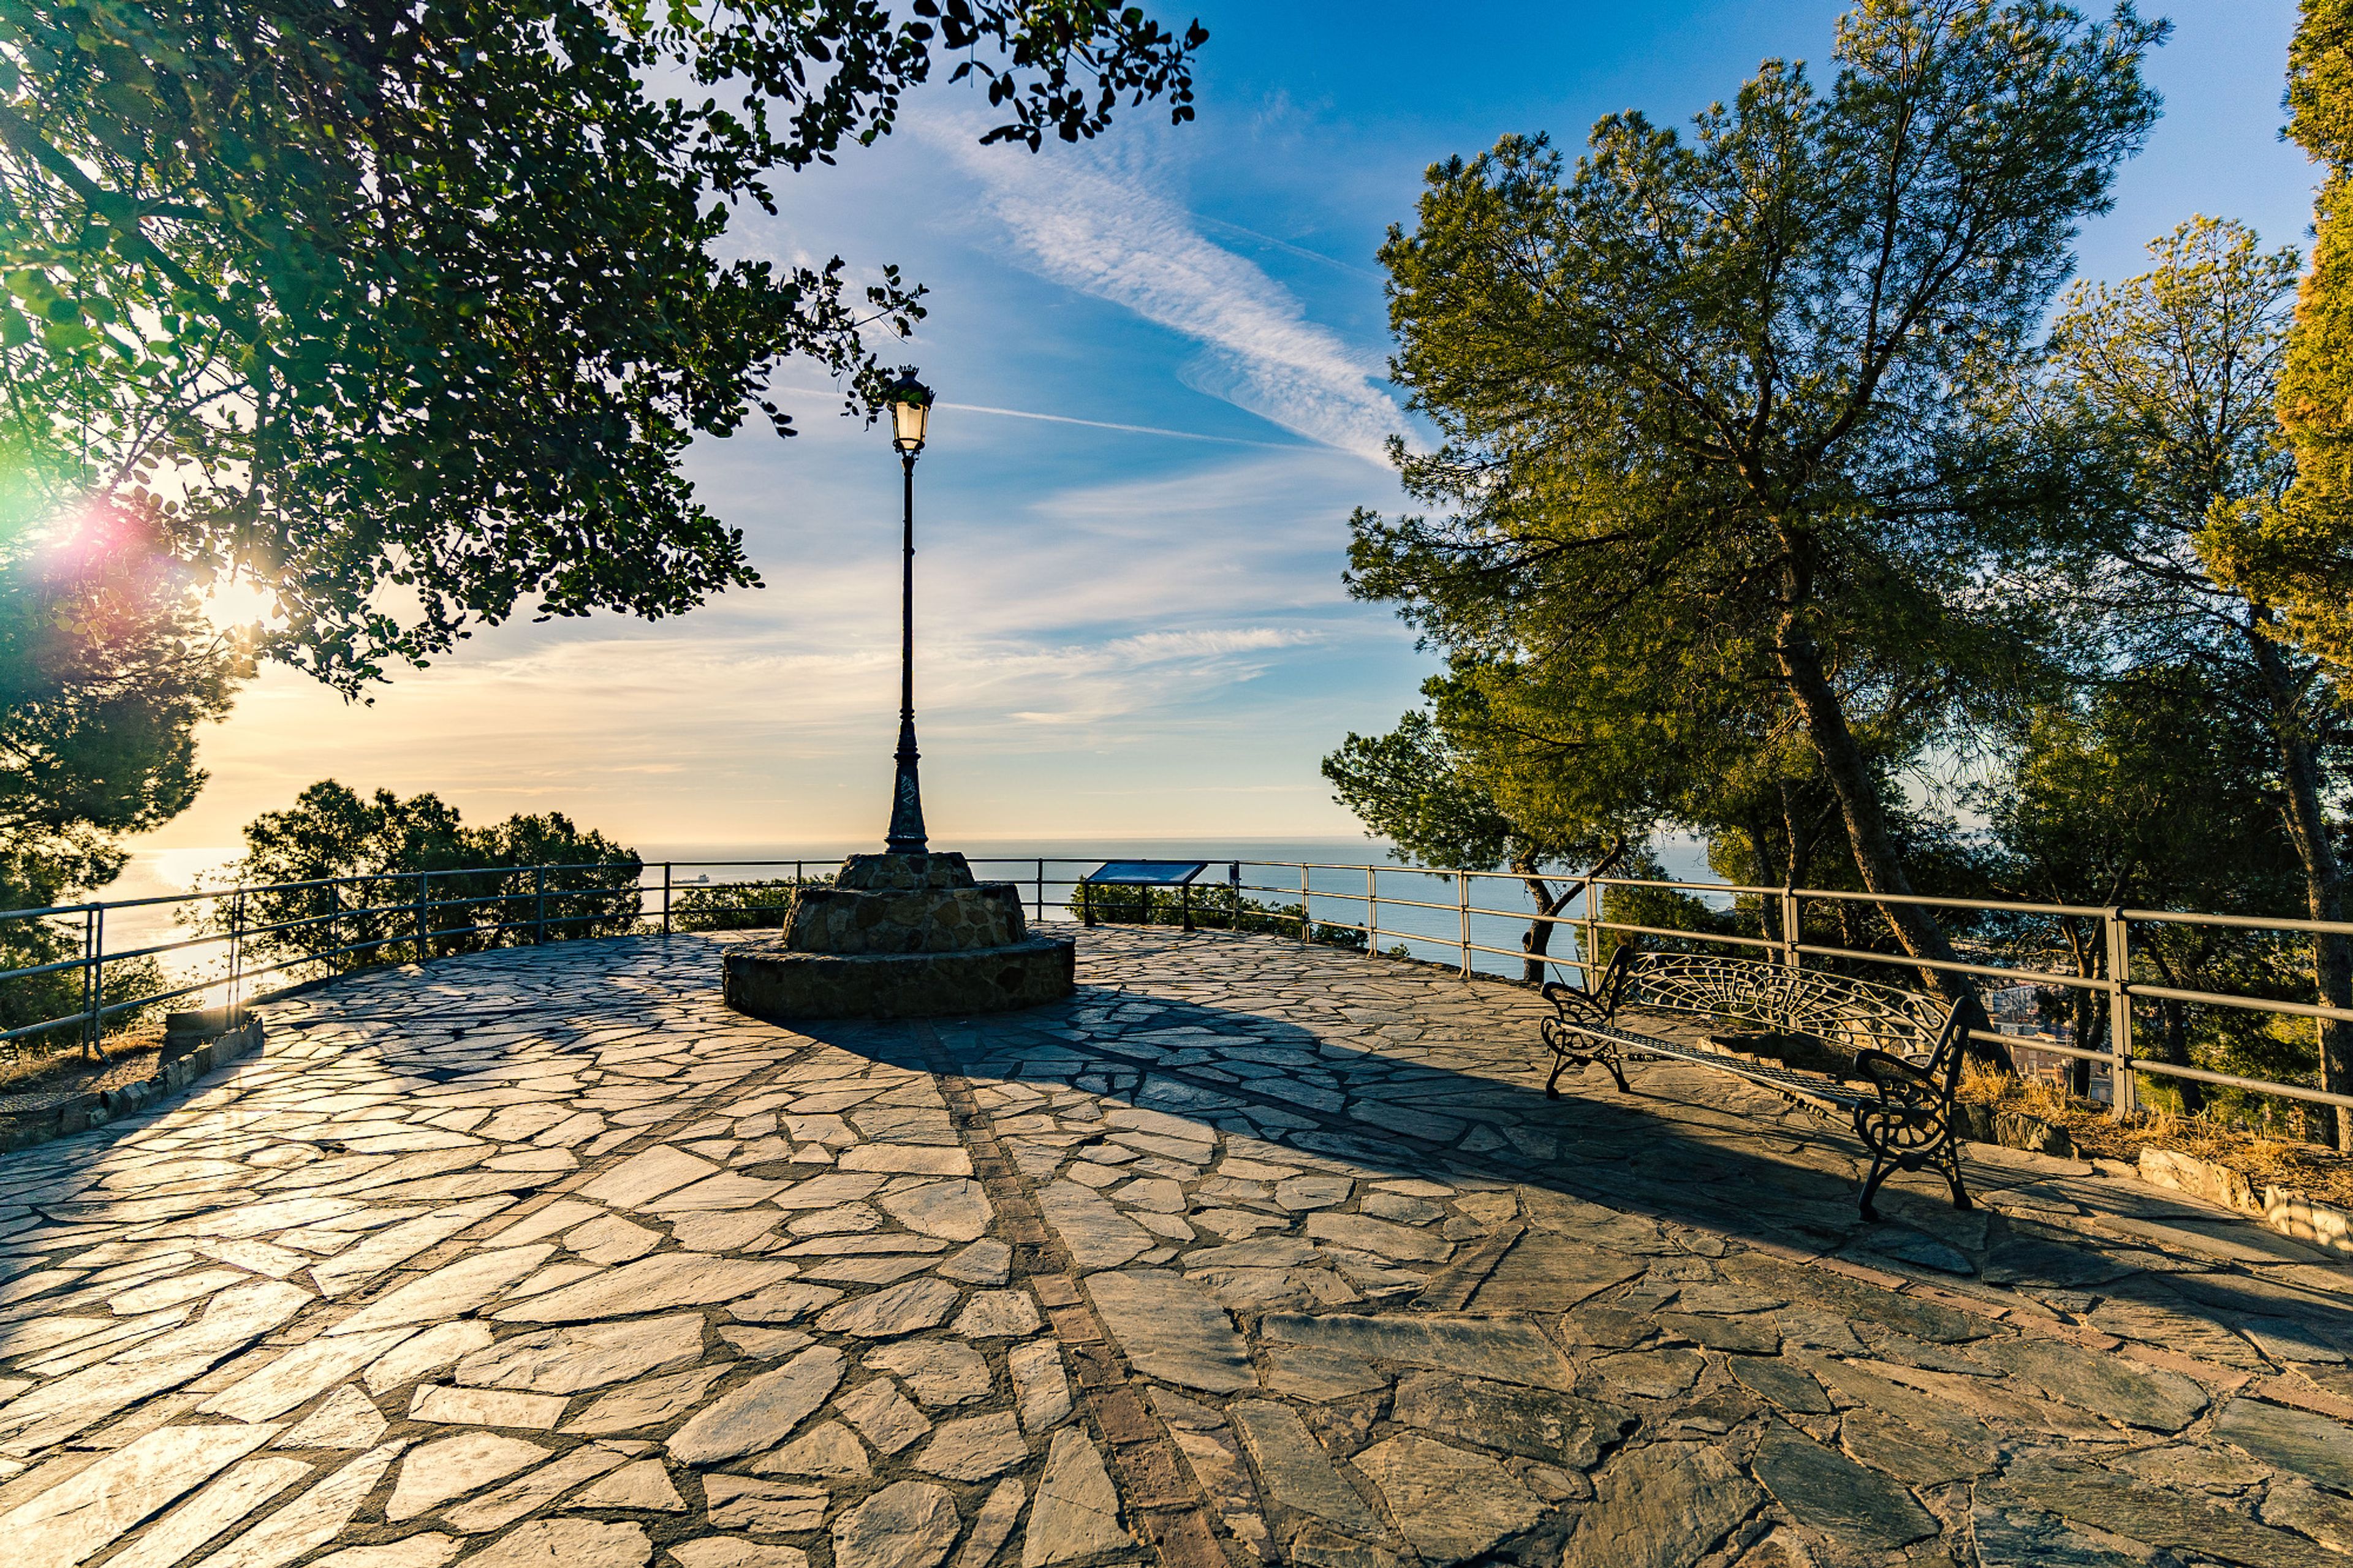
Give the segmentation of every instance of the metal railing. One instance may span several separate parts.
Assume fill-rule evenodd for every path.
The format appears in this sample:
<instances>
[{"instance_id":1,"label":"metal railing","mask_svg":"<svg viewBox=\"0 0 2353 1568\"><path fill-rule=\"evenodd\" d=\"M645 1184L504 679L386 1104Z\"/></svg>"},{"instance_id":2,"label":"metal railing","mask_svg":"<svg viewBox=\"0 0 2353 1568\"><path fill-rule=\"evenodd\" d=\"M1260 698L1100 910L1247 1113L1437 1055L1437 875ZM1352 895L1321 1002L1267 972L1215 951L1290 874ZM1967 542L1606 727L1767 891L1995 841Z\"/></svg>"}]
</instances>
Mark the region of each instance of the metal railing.
<instances>
[{"instance_id":1,"label":"metal railing","mask_svg":"<svg viewBox=\"0 0 2353 1568\"><path fill-rule=\"evenodd\" d=\"M2135 1003L2147 1001L2353 1023L2353 1007L2155 984L2131 978L2137 929L2170 925L2353 936L2353 922L1608 877L1546 870L1547 881L1583 881L1582 910L1547 914L1477 903L1476 884L1526 881L1528 873L1345 862L1273 861L1215 857L1226 876L1182 893L1184 923L1195 921L1194 892L1213 895L1197 911L1205 923L1283 930L1303 943L1348 932L1369 952L1393 939L1409 956L1448 963L1468 979L1486 956L1580 971L1606 932L1736 947L1797 966L1825 961L2087 993L2106 1002L2104 1047L1973 1030L1973 1038L2107 1066L2116 1115L2134 1110L2134 1074L2145 1073L2335 1107L2353 1108L2353 1096L2304 1084L2219 1072L2145 1056L2135 1050ZM786 892L835 863L804 858L590 863L381 873L0 911L0 936L15 922L47 922L55 943L79 952L0 972L0 994L47 975L76 975L79 1006L0 1031L0 1041L18 1046L68 1033L95 1047L111 1020L193 995L216 995L236 1019L259 981L306 967L330 974L401 949L418 961L521 941L539 942L580 931L670 933L686 925L741 925L747 917L783 917ZM1804 940L1806 907L1841 903L1879 909L1899 906L2096 922L2077 971L1970 960L1941 961ZM1755 899L1760 930L1777 907L1776 935L1655 926L1602 918L1601 891L1609 888L1656 889L1708 899ZM1039 921L1067 914L1087 868L1111 857L967 857L976 868L1002 868ZM109 966L206 954L199 973L133 995L109 985ZM1479 939L1500 921L1514 927L1570 927L1578 939L1575 955L1542 954ZM109 949L109 921L167 910L195 934ZM1150 918L1152 889L1103 888L1091 912L1116 920L1124 896ZM310 892L322 907L311 914L283 915L289 897ZM774 888L780 897L712 900L700 896ZM713 881L712 871L769 873ZM257 907L280 909L280 918L257 917ZM381 899L387 883L408 896ZM377 921L375 935L352 934Z\"/></svg>"}]
</instances>

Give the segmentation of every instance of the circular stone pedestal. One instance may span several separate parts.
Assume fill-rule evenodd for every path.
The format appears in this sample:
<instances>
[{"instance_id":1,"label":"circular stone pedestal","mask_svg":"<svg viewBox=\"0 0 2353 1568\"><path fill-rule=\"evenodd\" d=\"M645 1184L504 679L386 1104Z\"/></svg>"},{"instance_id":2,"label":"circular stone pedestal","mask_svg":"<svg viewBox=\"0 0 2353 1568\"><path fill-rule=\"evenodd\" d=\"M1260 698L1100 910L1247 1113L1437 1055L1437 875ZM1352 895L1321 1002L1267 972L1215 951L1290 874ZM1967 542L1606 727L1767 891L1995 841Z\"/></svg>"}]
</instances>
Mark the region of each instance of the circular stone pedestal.
<instances>
[{"instance_id":1,"label":"circular stone pedestal","mask_svg":"<svg viewBox=\"0 0 2353 1568\"><path fill-rule=\"evenodd\" d=\"M1075 946L1070 939L1029 935L1017 889L1009 884L977 884L961 854L886 854L849 857L831 886L797 889L779 937L735 948L723 958L725 1001L738 1011L773 1021L816 1018L940 1016L1029 1007L1066 998L1074 989Z\"/></svg>"}]
</instances>

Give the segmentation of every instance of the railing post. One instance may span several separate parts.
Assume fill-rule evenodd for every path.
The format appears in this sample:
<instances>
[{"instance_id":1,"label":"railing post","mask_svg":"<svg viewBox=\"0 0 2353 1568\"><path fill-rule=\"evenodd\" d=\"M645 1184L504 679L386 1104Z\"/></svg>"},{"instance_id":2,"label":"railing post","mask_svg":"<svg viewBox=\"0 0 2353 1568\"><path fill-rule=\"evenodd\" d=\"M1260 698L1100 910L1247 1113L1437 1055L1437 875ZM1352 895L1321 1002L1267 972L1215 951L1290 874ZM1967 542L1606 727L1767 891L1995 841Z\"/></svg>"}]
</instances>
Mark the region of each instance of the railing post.
<instances>
[{"instance_id":1,"label":"railing post","mask_svg":"<svg viewBox=\"0 0 2353 1568\"><path fill-rule=\"evenodd\" d=\"M660 916L662 935L667 936L672 934L671 900L673 867L671 862L663 862L662 896Z\"/></svg>"},{"instance_id":2,"label":"railing post","mask_svg":"<svg viewBox=\"0 0 2353 1568\"><path fill-rule=\"evenodd\" d=\"M1239 933L1241 910L1240 861L1229 862L1229 930Z\"/></svg>"},{"instance_id":3,"label":"railing post","mask_svg":"<svg viewBox=\"0 0 2353 1568\"><path fill-rule=\"evenodd\" d=\"M243 1022L242 966L242 942L246 890L241 887L236 890L231 901L229 969L230 1016L233 1026L241 1026Z\"/></svg>"},{"instance_id":4,"label":"railing post","mask_svg":"<svg viewBox=\"0 0 2353 1568\"><path fill-rule=\"evenodd\" d=\"M533 869L534 884L534 945L543 943L545 937L545 910L544 866L535 866Z\"/></svg>"},{"instance_id":5,"label":"railing post","mask_svg":"<svg viewBox=\"0 0 2353 1568\"><path fill-rule=\"evenodd\" d=\"M1458 887L1458 908L1460 930L1461 968L1461 978L1468 980L1472 973L1469 882L1469 874L1459 868L1454 873Z\"/></svg>"},{"instance_id":6,"label":"railing post","mask_svg":"<svg viewBox=\"0 0 2353 1568\"><path fill-rule=\"evenodd\" d=\"M1303 862L1299 867L1302 912L1301 917L1300 940L1303 944L1312 941L1312 913L1309 868Z\"/></svg>"},{"instance_id":7,"label":"railing post","mask_svg":"<svg viewBox=\"0 0 2353 1568\"><path fill-rule=\"evenodd\" d=\"M1367 884L1366 925L1366 951L1368 955L1378 954L1377 898L1377 868L1368 864L1366 868Z\"/></svg>"},{"instance_id":8,"label":"railing post","mask_svg":"<svg viewBox=\"0 0 2353 1568\"><path fill-rule=\"evenodd\" d=\"M1792 885L1785 884L1779 901L1783 963L1792 970L1802 968L1802 954L1798 951L1801 942L1801 912L1797 892ZM1797 1003L1794 990L1784 988L1783 995L1788 1010L1782 1022L1785 1028L1794 1029Z\"/></svg>"},{"instance_id":9,"label":"railing post","mask_svg":"<svg viewBox=\"0 0 2353 1568\"><path fill-rule=\"evenodd\" d=\"M2129 959L2131 930L2121 907L2110 910L2105 915L2110 995L2111 1117L2121 1120L2132 1114L2137 1098L2137 1087L2131 1066L2133 1049Z\"/></svg>"},{"instance_id":10,"label":"railing post","mask_svg":"<svg viewBox=\"0 0 2353 1568\"><path fill-rule=\"evenodd\" d=\"M1581 958L1582 980L1588 990L1598 984L1599 980L1595 963L1599 942L1599 891L1594 879L1588 877L1584 890L1584 900L1586 908Z\"/></svg>"},{"instance_id":11,"label":"railing post","mask_svg":"<svg viewBox=\"0 0 2353 1568\"><path fill-rule=\"evenodd\" d=\"M341 918L343 910L339 883L331 881L327 887L329 911L326 927L329 947L326 961L330 965L331 973L339 973L350 966L344 962L350 955L335 951L344 946L341 938Z\"/></svg>"},{"instance_id":12,"label":"railing post","mask_svg":"<svg viewBox=\"0 0 2353 1568\"><path fill-rule=\"evenodd\" d=\"M100 906L94 904L85 908L83 982L85 1015L83 1024L85 1053L99 1054L98 1036L99 1012L97 991L99 966L99 933Z\"/></svg>"},{"instance_id":13,"label":"railing post","mask_svg":"<svg viewBox=\"0 0 2353 1568\"><path fill-rule=\"evenodd\" d=\"M420 870L417 876L417 894L413 912L415 939L418 963L422 965L429 962L429 870Z\"/></svg>"},{"instance_id":14,"label":"railing post","mask_svg":"<svg viewBox=\"0 0 2353 1568\"><path fill-rule=\"evenodd\" d=\"M1043 893L1045 879L1045 858L1039 858L1036 867L1036 889L1035 900L1036 916L1039 921L1043 921Z\"/></svg>"}]
</instances>

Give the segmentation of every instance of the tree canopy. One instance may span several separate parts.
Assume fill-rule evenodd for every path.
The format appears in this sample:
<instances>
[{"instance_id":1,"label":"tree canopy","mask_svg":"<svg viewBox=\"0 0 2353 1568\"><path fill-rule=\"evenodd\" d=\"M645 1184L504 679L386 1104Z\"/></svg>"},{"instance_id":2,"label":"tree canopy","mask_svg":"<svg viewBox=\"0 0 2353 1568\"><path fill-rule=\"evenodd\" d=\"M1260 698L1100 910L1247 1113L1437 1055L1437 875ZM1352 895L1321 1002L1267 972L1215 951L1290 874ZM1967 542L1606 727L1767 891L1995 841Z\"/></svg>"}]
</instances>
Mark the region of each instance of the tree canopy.
<instances>
[{"instance_id":1,"label":"tree canopy","mask_svg":"<svg viewBox=\"0 0 2353 1568\"><path fill-rule=\"evenodd\" d=\"M921 292L888 267L861 289L840 260L799 267L727 256L731 216L747 203L775 211L776 177L889 133L904 93L950 59L1001 118L983 140L1028 145L1095 135L1120 104L1161 98L1176 121L1189 120L1198 23L1181 36L1106 0L918 0L902 16L871 0L724 0L710 7L608 5L570 0L4 0L0 33L0 453L44 482L15 490L0 534L92 496L131 514L206 578L248 577L274 596L278 619L266 649L349 691L515 613L671 615L754 576L738 534L697 501L676 460L693 436L733 433L755 407L782 433L792 426L765 390L780 358L803 354L846 382L851 405L870 405L880 383L870 331L905 332L923 313Z\"/></svg>"},{"instance_id":2,"label":"tree canopy","mask_svg":"<svg viewBox=\"0 0 2353 1568\"><path fill-rule=\"evenodd\" d=\"M1383 251L1398 345L1392 372L1443 437L1433 452L1394 451L1409 492L1430 515L1356 515L1351 584L1360 595L1389 599L1440 647L1555 698L1529 705L1527 728L1569 752L1598 739L1651 731L1704 755L1740 737L1801 737L1819 763L1864 886L1879 893L1911 891L1889 808L1889 771L1916 743L2021 687L2039 638L2031 596L1987 592L1989 578L2034 559L2035 469L1988 436L1980 407L2031 367L2043 312L2070 269L2076 225L2107 207L2115 168L2139 147L2159 107L2139 68L2167 30L2122 5L2102 24L2045 0L1864 0L1839 24L1833 79L1819 89L1801 65L1769 59L1733 100L1697 115L1688 139L1632 111L1603 118L1572 166L1541 137L1506 137L1489 153L1433 166L1412 233L1394 232ZM1949 960L1951 947L1926 912L1898 904L1886 911L1906 952Z\"/></svg>"}]
</instances>

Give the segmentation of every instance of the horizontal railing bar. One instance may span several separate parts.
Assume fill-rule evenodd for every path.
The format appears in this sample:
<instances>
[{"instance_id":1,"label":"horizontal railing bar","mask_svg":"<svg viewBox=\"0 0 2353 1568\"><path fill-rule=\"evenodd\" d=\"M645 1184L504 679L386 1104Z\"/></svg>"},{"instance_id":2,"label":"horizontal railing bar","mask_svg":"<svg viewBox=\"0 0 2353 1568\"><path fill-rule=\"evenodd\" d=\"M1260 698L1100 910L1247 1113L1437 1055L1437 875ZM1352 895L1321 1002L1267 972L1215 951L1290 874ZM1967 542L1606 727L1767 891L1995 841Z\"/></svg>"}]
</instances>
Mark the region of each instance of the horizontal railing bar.
<instances>
[{"instance_id":1,"label":"horizontal railing bar","mask_svg":"<svg viewBox=\"0 0 2353 1568\"><path fill-rule=\"evenodd\" d=\"M2294 931L2317 934L2353 934L2353 921L2288 918L2267 918L2189 912L2127 910L2121 912L2126 920L2137 922L2206 925L2260 930Z\"/></svg>"},{"instance_id":2,"label":"horizontal railing bar","mask_svg":"<svg viewBox=\"0 0 2353 1568\"><path fill-rule=\"evenodd\" d=\"M1780 950L1783 945L1780 942L1758 937L1708 933L1642 926L1621 922L1594 921L1595 929L1629 932L1708 943L1724 943Z\"/></svg>"},{"instance_id":3,"label":"horizontal railing bar","mask_svg":"<svg viewBox=\"0 0 2353 1568\"><path fill-rule=\"evenodd\" d=\"M1836 948L1800 944L1794 950L1802 955L1841 958L1903 967L1921 968L2015 980L2021 984L2056 984L2111 993L2115 984L2105 978L2064 975L2043 972Z\"/></svg>"},{"instance_id":4,"label":"horizontal railing bar","mask_svg":"<svg viewBox=\"0 0 2353 1568\"><path fill-rule=\"evenodd\" d=\"M1825 900L1977 910L2002 912L2070 916L2081 918L2104 918L2115 912L2110 908L1973 900L1922 895L1895 895L1842 890L1792 889L1800 900ZM1689 887L1704 889L1708 884L1681 884ZM1782 889L1768 889L1778 895Z\"/></svg>"},{"instance_id":5,"label":"horizontal railing bar","mask_svg":"<svg viewBox=\"0 0 2353 1568\"><path fill-rule=\"evenodd\" d=\"M2153 998L2239 1008L2254 1011L2284 1013L2299 1016L2353 1021L2353 1009L2282 1000L2243 997L2135 984L2126 988L2133 998Z\"/></svg>"}]
</instances>

